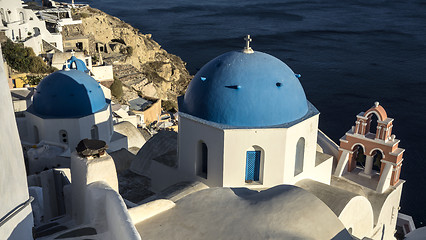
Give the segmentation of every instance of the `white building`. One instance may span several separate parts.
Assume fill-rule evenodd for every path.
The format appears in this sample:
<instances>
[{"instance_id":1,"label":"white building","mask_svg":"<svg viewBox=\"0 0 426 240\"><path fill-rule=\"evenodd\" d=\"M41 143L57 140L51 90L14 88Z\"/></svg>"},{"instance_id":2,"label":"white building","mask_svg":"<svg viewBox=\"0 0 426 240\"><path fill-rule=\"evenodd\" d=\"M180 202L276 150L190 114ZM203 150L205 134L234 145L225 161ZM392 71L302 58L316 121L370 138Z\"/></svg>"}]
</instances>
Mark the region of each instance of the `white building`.
<instances>
[{"instance_id":1,"label":"white building","mask_svg":"<svg viewBox=\"0 0 426 240\"><path fill-rule=\"evenodd\" d=\"M341 141L341 149L318 129L318 111L306 98L304 91L292 70L282 62L271 55L252 51L247 42L245 50L226 53L210 61L196 74L184 96L179 99L179 133L163 132L151 137L137 155L144 153L143 161L133 160L129 170L149 173L155 195L136 203L123 199L118 193L118 182L114 159L101 149L91 156L72 151L70 169L54 169L32 176L29 182L33 189L42 188L43 199L36 197L37 209L45 206L44 225L35 227L35 234L50 239L60 239L69 237L99 239L246 239L363 239L384 240L393 239L397 220L403 180L396 178L389 184L381 184L382 180L390 181L391 171L385 168L392 159L386 155L382 160L382 174L352 165L359 158L345 156L346 146L354 132L349 130ZM53 142L49 146L75 146L74 137L101 139L113 146L115 139L112 124L110 106L96 82L86 74L77 70L61 70L49 76L41 82L34 95L33 105L27 110L27 131L29 139ZM376 149L374 145L385 143L379 139L370 142L366 128L353 141L367 141L371 144L366 149ZM132 123L120 123L120 133L131 132ZM371 111L367 111L362 119L369 125ZM15 158L17 169L23 169L22 159ZM32 222L27 222L21 233L27 233ZM12 154L1 144L0 154ZM20 219L16 219L8 230L18 227ZM20 201L24 201L28 195L22 190ZM16 206L19 201L7 200L10 206ZM0 174L1 187L7 184ZM358 147L355 156L362 156ZM17 179L22 182L22 175L17 174ZM162 156L156 156L154 152L161 152ZM52 219L61 214L63 218ZM1 192L8 196L10 192Z\"/></svg>"},{"instance_id":2,"label":"white building","mask_svg":"<svg viewBox=\"0 0 426 240\"><path fill-rule=\"evenodd\" d=\"M61 33L52 33L47 30L45 21L40 20L36 15L33 10L22 8L24 7L21 0L0 0L0 17L2 22L0 30L5 32L6 36L14 42L23 42L25 46L30 47L33 49L36 55L40 54L43 50L43 42L54 47L60 51L63 51L62 38Z\"/></svg>"},{"instance_id":3,"label":"white building","mask_svg":"<svg viewBox=\"0 0 426 240\"><path fill-rule=\"evenodd\" d=\"M292 184L307 178L329 184L331 175L332 157L316 151L319 112L306 98L304 91L293 71L285 64L273 56L259 52L248 53L233 51L220 56L206 64L195 76L179 103L179 168L187 175L210 186L231 187L265 188L281 184Z\"/></svg>"},{"instance_id":4,"label":"white building","mask_svg":"<svg viewBox=\"0 0 426 240\"><path fill-rule=\"evenodd\" d=\"M28 151L29 172L33 173L56 167L69 167L69 156L83 138L104 140L109 147L109 152L131 147L140 147L146 142L136 127L128 128L123 134L114 130L109 89L105 88L89 75L89 72L83 61L72 56L68 61L64 69L53 73L42 80L35 90L32 103L26 110L23 117L17 119L22 143Z\"/></svg>"},{"instance_id":5,"label":"white building","mask_svg":"<svg viewBox=\"0 0 426 240\"><path fill-rule=\"evenodd\" d=\"M141 174L145 173L151 178L152 190L157 192L157 199L168 198L176 202L176 207L154 218L146 219L136 225L139 232L148 234L147 239L159 239L173 232L179 232L179 236L189 236L183 229L189 226L193 228L201 227L193 236L203 236L208 232L206 239L223 238L224 234L231 234L247 235L238 232L239 227L229 229L225 227L209 231L206 226L215 225L215 221L228 221L224 216L217 218L207 209L214 208L218 215L225 214L218 209L227 208L225 204L209 202L199 203L202 207L194 207L197 214L192 215L188 206L197 203L197 198L205 199L210 193L228 203L237 205L226 210L226 216L229 212L238 221L255 216L248 212L234 210L252 199L266 195L270 197L259 201L254 205L265 210L264 214L270 211L263 207L276 205L285 208L287 203L280 203L273 193L282 187L276 185L294 185L311 193L333 212L345 229L336 235L332 234L333 239L347 239L347 233L358 239L394 239L394 234L403 184L403 180L395 181L388 185L381 183L390 179L389 171L380 176L378 171L368 175L357 174L363 169L351 171L341 171L347 167L348 161L340 160L337 167L339 157L338 146L318 129L319 112L306 98L305 94L294 72L285 64L273 56L251 50L248 44L243 51L228 52L210 61L195 75L186 92L179 100L178 158L175 164L162 163L158 160L162 156L152 156L151 161L145 157L143 161L133 162L131 167L134 172ZM330 235L324 235L321 231L325 229L331 230L330 222L326 220L321 227L308 224L303 226L313 226L309 233L295 233L304 239L316 236L320 239L331 239ZM185 182L200 182L212 188L195 193L189 193L200 190L193 186L171 193L171 189ZM312 221L318 216L312 212L302 216L292 214L297 220ZM287 198L292 195L293 207L303 212L306 208L298 206L297 194L289 190ZM232 189L240 202L236 203L234 194L220 193L216 187ZM269 237L254 230L249 236L260 239ZM244 222L245 229L256 229L258 225ZM288 226L286 216L275 219ZM261 191L243 193L242 187ZM270 228L267 217L261 222ZM150 153L149 149L142 148L140 152ZM294 231L299 227L293 226L289 231ZM264 206L259 202L268 201ZM150 146L151 138L145 146ZM284 233L281 238L289 238ZM187 214L193 217L183 217ZM337 161L333 165L333 158Z\"/></svg>"}]
</instances>

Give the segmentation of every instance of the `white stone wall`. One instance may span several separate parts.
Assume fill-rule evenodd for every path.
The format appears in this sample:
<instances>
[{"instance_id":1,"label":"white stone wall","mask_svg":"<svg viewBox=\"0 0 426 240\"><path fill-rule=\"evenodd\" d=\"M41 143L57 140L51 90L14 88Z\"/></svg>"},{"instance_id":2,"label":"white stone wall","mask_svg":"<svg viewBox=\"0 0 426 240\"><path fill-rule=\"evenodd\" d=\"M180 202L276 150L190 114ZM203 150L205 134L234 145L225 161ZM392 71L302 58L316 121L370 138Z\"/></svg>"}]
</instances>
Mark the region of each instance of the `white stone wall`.
<instances>
[{"instance_id":1,"label":"white stone wall","mask_svg":"<svg viewBox=\"0 0 426 240\"><path fill-rule=\"evenodd\" d=\"M62 130L66 131L68 135L68 144L70 149L74 150L78 143L83 139L87 138L91 139L91 127L96 124L98 127L99 139L105 141L108 145L113 134L112 123L110 104L107 109L85 117L79 118L69 118L65 119L51 118L53 119L45 118L41 118L33 114L26 112L28 136L28 141L36 144L39 142L35 142L35 138L34 125L38 128L39 141L43 140L48 141L62 143L60 140L60 136L59 132Z\"/></svg>"},{"instance_id":2,"label":"white stone wall","mask_svg":"<svg viewBox=\"0 0 426 240\"><path fill-rule=\"evenodd\" d=\"M385 201L382 206L377 205L377 203L372 202L373 209L375 216L377 219L377 223L374 228L373 233L374 234L371 238L375 240L386 239L392 239L394 235L394 232L396 228L396 223L397 221L399 208L401 195L404 181L400 179L400 182L396 185L394 190L388 195Z\"/></svg>"},{"instance_id":3,"label":"white stone wall","mask_svg":"<svg viewBox=\"0 0 426 240\"><path fill-rule=\"evenodd\" d=\"M187 178L189 180L197 180L202 182L211 187L218 186L223 186L223 167L224 139L223 141L224 135L223 130L193 120L185 117L180 114L179 119L178 151L179 161L178 166L182 174L183 178ZM208 148L208 166L207 179L197 176L196 169L196 162L198 157L199 151L198 145L200 141L205 142Z\"/></svg>"},{"instance_id":4,"label":"white stone wall","mask_svg":"<svg viewBox=\"0 0 426 240\"><path fill-rule=\"evenodd\" d=\"M184 114L180 114L179 127L179 168L183 175L202 182L210 186L261 188L270 187L281 184L292 184L306 178L329 184L331 175L332 161L332 156L316 167L316 157L318 114L287 128L267 128L251 129L247 128L231 129L223 129L213 126L208 123L189 118ZM261 155L260 178L258 182L245 183L246 165L246 152L260 149ZM200 140L207 145L208 153L208 164L207 179L197 176L196 165L200 156ZM302 136L305 140L303 171L295 176L295 163L297 143Z\"/></svg>"},{"instance_id":5,"label":"white stone wall","mask_svg":"<svg viewBox=\"0 0 426 240\"><path fill-rule=\"evenodd\" d=\"M4 217L14 209L28 200L29 198L23 154L18 134L17 126L14 115L11 96L8 86L8 82L4 70L4 65L2 61L1 48L0 49L0 128L0 218ZM31 210L31 206L26 206L23 210L13 217L0 227L0 239L19 239L21 240L32 239L32 235L33 219Z\"/></svg>"},{"instance_id":6,"label":"white stone wall","mask_svg":"<svg viewBox=\"0 0 426 240\"><path fill-rule=\"evenodd\" d=\"M109 81L113 80L113 69L112 65L109 65L105 66L93 66L91 70L94 75L93 78L99 81Z\"/></svg>"},{"instance_id":7,"label":"white stone wall","mask_svg":"<svg viewBox=\"0 0 426 240\"><path fill-rule=\"evenodd\" d=\"M259 188L275 186L283 183L284 159L286 148L285 138L287 130L288 129L282 128L270 129L233 129L225 130L224 156L224 174L223 187L238 187ZM261 165L259 182L245 183L246 167L246 151L261 150ZM262 167L262 159L263 161L263 170Z\"/></svg>"}]
</instances>

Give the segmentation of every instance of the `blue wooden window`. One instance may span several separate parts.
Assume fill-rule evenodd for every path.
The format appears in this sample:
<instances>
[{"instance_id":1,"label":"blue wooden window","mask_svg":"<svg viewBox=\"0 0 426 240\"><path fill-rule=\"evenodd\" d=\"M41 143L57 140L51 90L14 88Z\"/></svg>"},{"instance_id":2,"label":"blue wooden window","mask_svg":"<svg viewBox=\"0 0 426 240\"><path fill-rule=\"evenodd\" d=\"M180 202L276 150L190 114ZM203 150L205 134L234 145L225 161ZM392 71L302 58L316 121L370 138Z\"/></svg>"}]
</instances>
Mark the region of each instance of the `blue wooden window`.
<instances>
[{"instance_id":1,"label":"blue wooden window","mask_svg":"<svg viewBox=\"0 0 426 240\"><path fill-rule=\"evenodd\" d=\"M247 151L246 158L246 174L245 181L249 183L253 181L259 181L260 163L261 152L259 151Z\"/></svg>"}]
</instances>

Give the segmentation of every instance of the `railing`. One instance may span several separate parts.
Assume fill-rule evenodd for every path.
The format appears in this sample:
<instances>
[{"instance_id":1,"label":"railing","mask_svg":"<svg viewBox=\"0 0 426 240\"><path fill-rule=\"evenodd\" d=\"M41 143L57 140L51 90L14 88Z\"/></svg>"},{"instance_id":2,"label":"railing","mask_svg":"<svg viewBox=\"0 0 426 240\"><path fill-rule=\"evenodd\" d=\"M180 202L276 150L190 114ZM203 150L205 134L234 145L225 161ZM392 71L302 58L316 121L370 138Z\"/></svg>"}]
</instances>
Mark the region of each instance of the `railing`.
<instances>
[{"instance_id":1,"label":"railing","mask_svg":"<svg viewBox=\"0 0 426 240\"><path fill-rule=\"evenodd\" d=\"M3 217L0 220L0 227L1 227L7 222L15 216L31 203L34 199L31 195L28 200L22 203L13 209Z\"/></svg>"}]
</instances>

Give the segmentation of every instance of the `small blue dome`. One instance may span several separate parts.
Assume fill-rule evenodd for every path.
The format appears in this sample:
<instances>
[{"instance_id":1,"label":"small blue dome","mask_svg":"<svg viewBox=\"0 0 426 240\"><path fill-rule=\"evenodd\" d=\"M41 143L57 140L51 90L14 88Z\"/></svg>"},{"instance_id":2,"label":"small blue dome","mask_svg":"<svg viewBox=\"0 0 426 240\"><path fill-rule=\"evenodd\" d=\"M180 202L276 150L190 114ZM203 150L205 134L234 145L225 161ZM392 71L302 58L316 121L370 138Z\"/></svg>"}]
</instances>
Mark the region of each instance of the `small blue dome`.
<instances>
[{"instance_id":1,"label":"small blue dome","mask_svg":"<svg viewBox=\"0 0 426 240\"><path fill-rule=\"evenodd\" d=\"M83 61L79 59L74 56L73 56L68 60L67 61L67 66L69 69L73 69L78 70L82 72L88 73L89 71L89 70L84 62L85 61ZM65 66L64 66L62 70L65 70Z\"/></svg>"},{"instance_id":2,"label":"small blue dome","mask_svg":"<svg viewBox=\"0 0 426 240\"><path fill-rule=\"evenodd\" d=\"M37 87L36 91L33 98L33 102L31 112L42 117L57 118L72 118L88 116L105 108L107 104L104 94L98 82L87 74L77 70L57 71L44 78Z\"/></svg>"},{"instance_id":3,"label":"small blue dome","mask_svg":"<svg viewBox=\"0 0 426 240\"><path fill-rule=\"evenodd\" d=\"M306 115L308 111L308 103L303 88L292 70L284 63L271 55L256 51L250 54L234 51L224 54L210 61L197 73L190 83L184 96L179 102L179 111L213 122L228 125L246 127L259 127L279 125L297 120Z\"/></svg>"}]
</instances>

